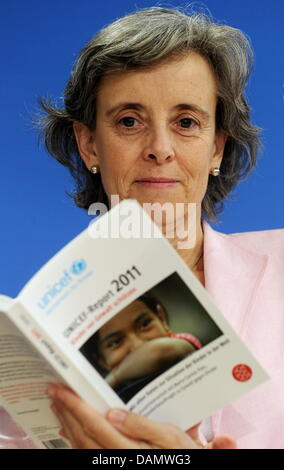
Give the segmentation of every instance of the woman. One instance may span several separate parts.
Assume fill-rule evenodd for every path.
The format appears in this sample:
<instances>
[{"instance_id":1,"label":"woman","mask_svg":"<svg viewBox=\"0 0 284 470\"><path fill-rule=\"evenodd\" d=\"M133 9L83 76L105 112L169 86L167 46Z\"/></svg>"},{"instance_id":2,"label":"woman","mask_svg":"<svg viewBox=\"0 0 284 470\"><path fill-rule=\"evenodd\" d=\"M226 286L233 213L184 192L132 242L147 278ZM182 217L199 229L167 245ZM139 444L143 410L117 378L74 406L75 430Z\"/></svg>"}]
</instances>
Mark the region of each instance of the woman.
<instances>
[{"instance_id":1,"label":"woman","mask_svg":"<svg viewBox=\"0 0 284 470\"><path fill-rule=\"evenodd\" d=\"M108 204L112 195L118 195L120 199L135 198L141 203L196 203L196 242L191 249L179 249L177 237L169 240L208 291L233 326L271 376L271 381L259 387L184 433L175 426L157 423L131 412L111 410L105 418L64 387L52 387L49 395L55 399L53 408L62 423L64 434L76 448L190 448L206 446L210 448L268 448L283 447L284 403L280 385L284 383L283 370L283 285L281 281L283 254L284 231L278 231L225 235L215 232L205 220L214 220L224 200L242 177L254 167L259 146L258 129L251 124L244 88L251 69L252 53L249 42L239 30L214 23L204 15L189 16L179 11L159 8L151 8L136 12L118 20L102 30L81 52L65 91L65 106L63 110L42 103L47 114L43 124L45 142L48 150L58 161L69 168L78 185L74 200L79 207L87 209L92 202L100 201ZM162 227L166 234L166 223ZM191 216L185 212L185 219Z\"/></svg>"}]
</instances>

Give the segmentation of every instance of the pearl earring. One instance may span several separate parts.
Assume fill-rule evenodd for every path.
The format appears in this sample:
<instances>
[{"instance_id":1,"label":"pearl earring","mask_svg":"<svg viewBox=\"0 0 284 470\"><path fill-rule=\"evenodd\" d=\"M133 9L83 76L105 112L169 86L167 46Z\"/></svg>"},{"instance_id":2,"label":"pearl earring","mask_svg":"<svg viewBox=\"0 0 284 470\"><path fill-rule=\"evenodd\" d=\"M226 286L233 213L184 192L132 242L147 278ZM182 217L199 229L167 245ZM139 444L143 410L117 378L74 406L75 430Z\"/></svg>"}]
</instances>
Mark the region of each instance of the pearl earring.
<instances>
[{"instance_id":1,"label":"pearl earring","mask_svg":"<svg viewBox=\"0 0 284 470\"><path fill-rule=\"evenodd\" d=\"M215 167L212 171L212 174L215 176L219 176L220 174L220 169L216 167L216 169Z\"/></svg>"},{"instance_id":2,"label":"pearl earring","mask_svg":"<svg viewBox=\"0 0 284 470\"><path fill-rule=\"evenodd\" d=\"M99 172L99 168L98 165L93 165L90 169L90 171L94 174L98 173Z\"/></svg>"}]
</instances>

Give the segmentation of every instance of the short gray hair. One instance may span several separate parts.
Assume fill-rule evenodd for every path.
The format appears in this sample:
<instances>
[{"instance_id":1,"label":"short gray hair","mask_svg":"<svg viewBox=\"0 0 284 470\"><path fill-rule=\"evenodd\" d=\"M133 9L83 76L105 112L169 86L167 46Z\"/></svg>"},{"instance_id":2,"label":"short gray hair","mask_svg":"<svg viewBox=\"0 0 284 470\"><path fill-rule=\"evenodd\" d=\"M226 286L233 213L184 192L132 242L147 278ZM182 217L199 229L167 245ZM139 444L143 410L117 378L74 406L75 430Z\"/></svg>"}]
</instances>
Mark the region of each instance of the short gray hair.
<instances>
[{"instance_id":1,"label":"short gray hair","mask_svg":"<svg viewBox=\"0 0 284 470\"><path fill-rule=\"evenodd\" d=\"M259 128L250 123L250 109L245 96L245 87L252 68L253 60L253 52L248 38L238 29L215 22L205 13L188 13L184 10L154 7L139 10L116 20L101 30L80 52L64 92L64 108L60 109L47 99L41 99L40 104L45 112L40 121L45 145L49 153L69 169L76 182L76 192L70 195L78 206L87 210L92 202L103 202L107 204L107 197L102 184L100 174L91 174L80 157L73 129L73 121L79 121L94 130L96 122L96 98L101 78L107 74L154 66L172 57L192 51L196 51L206 58L213 68L217 80L218 96L216 115L216 128L224 131L228 134L219 178L209 175L208 187L202 203L202 215L213 222L223 208L223 202L238 182L244 179L255 165L258 151L260 147Z\"/></svg>"}]
</instances>

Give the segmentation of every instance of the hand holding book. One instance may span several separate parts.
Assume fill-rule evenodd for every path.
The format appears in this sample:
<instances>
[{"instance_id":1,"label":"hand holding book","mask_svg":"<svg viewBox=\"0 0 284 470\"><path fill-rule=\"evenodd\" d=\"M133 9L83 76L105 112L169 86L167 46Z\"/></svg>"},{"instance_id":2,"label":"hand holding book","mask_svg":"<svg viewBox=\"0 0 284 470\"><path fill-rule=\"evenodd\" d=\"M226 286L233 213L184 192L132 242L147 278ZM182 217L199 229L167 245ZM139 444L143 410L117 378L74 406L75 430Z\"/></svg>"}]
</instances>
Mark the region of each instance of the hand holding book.
<instances>
[{"instance_id":1,"label":"hand holding book","mask_svg":"<svg viewBox=\"0 0 284 470\"><path fill-rule=\"evenodd\" d=\"M218 449L230 449L238 447L236 441L231 437L226 435L215 437L213 441L205 446L198 438L197 425L185 432L172 424L155 422L144 416L125 410L111 409L105 418L92 407L79 398L74 392L61 385L54 385L47 390L49 395L53 400L53 409L62 425L64 435L70 442L73 448L86 449L195 449L199 448Z\"/></svg>"},{"instance_id":2,"label":"hand holding book","mask_svg":"<svg viewBox=\"0 0 284 470\"><path fill-rule=\"evenodd\" d=\"M267 380L268 376L236 334L211 300L205 290L164 237L137 239L92 238L86 229L58 253L27 283L16 299L0 299L2 354L0 349L0 359L2 387L0 391L2 403L27 433L39 448L65 448L69 445L58 433L61 424L50 410L50 400L46 393L47 386L54 383L64 383L77 393L81 398L71 394L71 404L64 397L59 407L62 424L73 446L87 448L154 448L191 448L201 446L196 431L196 426L186 433L187 429L235 400L241 395ZM149 230L156 230L152 220L135 201L124 201L96 221L97 230L103 234L110 221L118 219L123 223L125 216L121 208L130 209ZM124 424L119 427L111 425L111 413L104 417L109 409L128 409ZM216 438L210 446L235 447L235 442L230 438ZM87 428L84 422L85 416L90 416ZM116 383L110 380L109 374L115 375Z\"/></svg>"}]
</instances>

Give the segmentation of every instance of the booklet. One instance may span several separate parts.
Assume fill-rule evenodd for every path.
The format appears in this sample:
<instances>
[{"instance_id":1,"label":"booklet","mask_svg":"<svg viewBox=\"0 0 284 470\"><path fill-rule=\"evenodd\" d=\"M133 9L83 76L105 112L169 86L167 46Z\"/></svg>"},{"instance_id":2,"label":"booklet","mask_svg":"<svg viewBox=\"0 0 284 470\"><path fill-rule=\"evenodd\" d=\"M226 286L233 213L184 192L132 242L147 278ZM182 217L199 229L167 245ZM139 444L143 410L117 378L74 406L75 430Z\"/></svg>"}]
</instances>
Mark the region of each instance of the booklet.
<instances>
[{"instance_id":1,"label":"booklet","mask_svg":"<svg viewBox=\"0 0 284 470\"><path fill-rule=\"evenodd\" d=\"M231 403L244 393L270 378L238 336L212 301L204 288L148 215L136 201L125 200L97 219L46 263L23 288L16 299L0 296L0 402L30 437L38 448L67 448L70 444L57 433L62 428L50 408L51 401L46 392L48 385L54 382L65 383L91 405L104 414L111 407L120 407L135 411L160 422L171 422L186 430L219 409Z\"/></svg>"}]
</instances>

